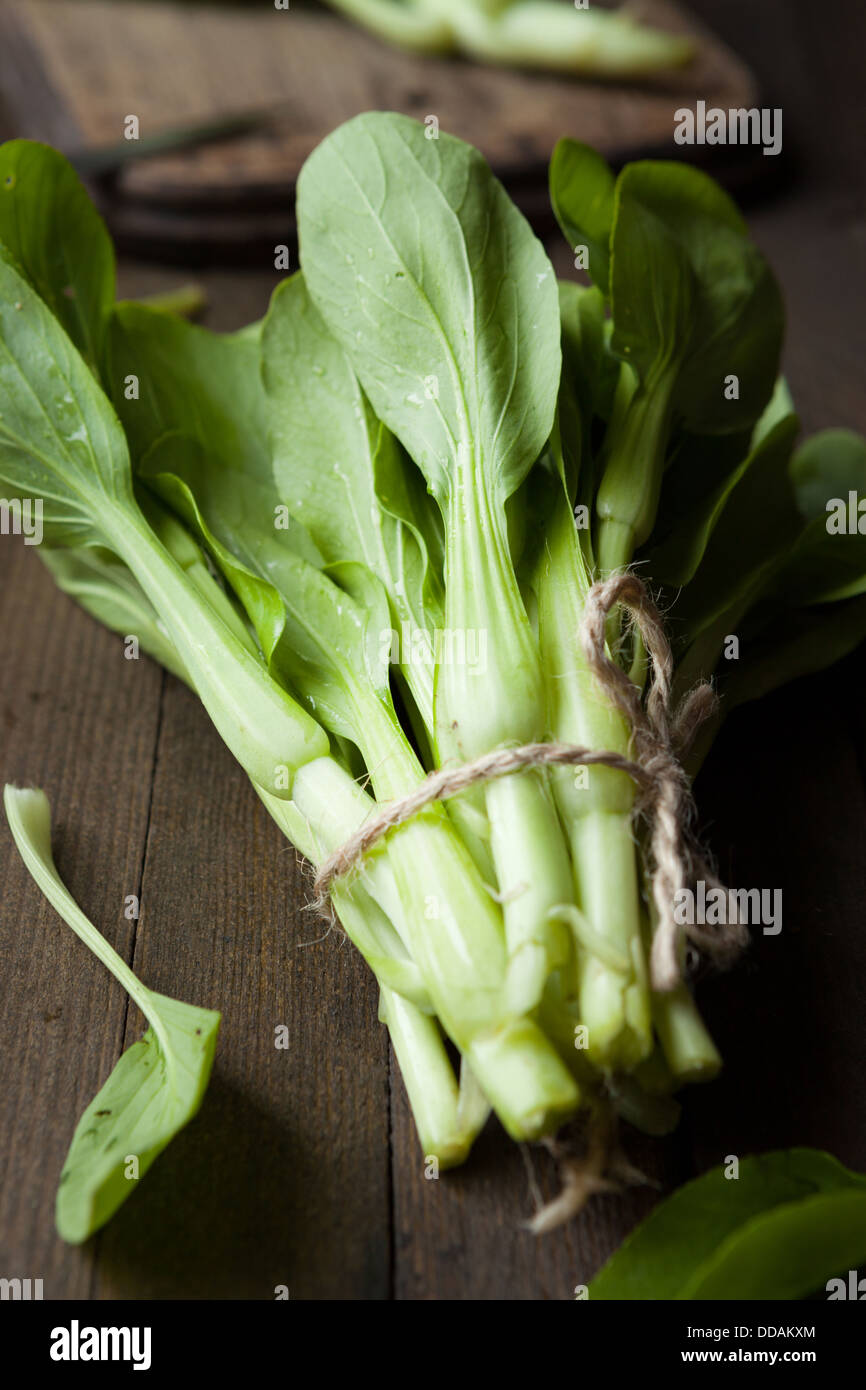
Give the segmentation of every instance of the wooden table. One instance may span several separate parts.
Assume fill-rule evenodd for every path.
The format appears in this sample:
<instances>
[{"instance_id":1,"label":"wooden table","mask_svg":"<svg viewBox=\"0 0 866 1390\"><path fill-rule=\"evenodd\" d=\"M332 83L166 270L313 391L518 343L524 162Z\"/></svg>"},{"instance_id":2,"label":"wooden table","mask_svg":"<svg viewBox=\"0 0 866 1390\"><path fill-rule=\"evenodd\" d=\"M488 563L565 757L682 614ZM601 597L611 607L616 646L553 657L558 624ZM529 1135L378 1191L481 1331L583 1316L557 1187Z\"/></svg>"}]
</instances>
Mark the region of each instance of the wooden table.
<instances>
[{"instance_id":1,"label":"wooden table","mask_svg":"<svg viewBox=\"0 0 866 1390\"><path fill-rule=\"evenodd\" d=\"M151 987L224 1011L214 1077L200 1115L159 1160L138 1193L96 1239L80 1250L63 1246L52 1230L54 1190L73 1126L121 1052L142 1029L122 992L40 898L3 831L0 835L0 1035L2 1039L0 1275L43 1278L46 1298L273 1298L277 1284L303 1299L569 1299L657 1198L651 1186L599 1199L570 1227L537 1241L524 1230L535 1185L550 1194L554 1177L544 1154L520 1152L491 1124L463 1170L427 1181L398 1072L376 1014L376 985L352 948L303 911L308 881L190 693L147 660L126 661L120 643L60 595L21 542L2 538L2 778L46 787L56 814L56 861L77 899ZM630 1156L664 1190L731 1155L797 1143L827 1148L848 1164L866 1170L866 927L865 650L830 673L800 683L732 717L697 785L704 824L723 875L735 884L780 887L785 895L782 935L758 939L737 973L704 982L699 1001L728 1062L720 1082L686 1093L682 1125L668 1142L630 1140ZM786 366L807 430L838 423L866 431L862 375L866 352L866 223L860 139L866 14L856 0L694 2L692 6L750 59L785 115L785 140L800 151L799 179L783 199L749 209L752 227L784 283L790 313ZM233 327L263 311L275 276L213 272L206 276L213 327ZM122 266L123 293L162 288L188 277L152 267ZM124 919L124 898L141 898L140 921ZM274 1028L288 1025L290 1049L274 1048Z\"/></svg>"}]
</instances>

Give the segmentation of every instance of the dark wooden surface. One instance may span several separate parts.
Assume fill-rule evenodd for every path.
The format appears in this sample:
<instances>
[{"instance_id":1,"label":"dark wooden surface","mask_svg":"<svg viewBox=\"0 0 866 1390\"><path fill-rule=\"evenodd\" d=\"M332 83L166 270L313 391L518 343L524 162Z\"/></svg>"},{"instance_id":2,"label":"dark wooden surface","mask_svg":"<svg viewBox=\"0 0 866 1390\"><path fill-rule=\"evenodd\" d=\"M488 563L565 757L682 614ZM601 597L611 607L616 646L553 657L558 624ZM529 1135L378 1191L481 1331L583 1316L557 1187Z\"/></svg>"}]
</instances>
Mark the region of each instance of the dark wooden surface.
<instances>
[{"instance_id":1,"label":"dark wooden surface","mask_svg":"<svg viewBox=\"0 0 866 1390\"><path fill-rule=\"evenodd\" d=\"M296 177L306 156L336 124L372 107L399 110L422 119L433 113L443 128L478 145L529 211L546 204L546 168L551 148L563 130L573 130L612 157L672 145L671 107L703 97L727 108L752 105L756 84L746 65L712 34L704 33L695 61L686 68L630 87L492 67L450 57L428 58L394 50L324 6L299 4L277 11L270 2L245 7L95 0L0 0L0 86L20 131L71 151L122 144L127 115L138 117L141 137L238 112L269 111L269 127L234 140L131 163L100 196L114 231L127 245L181 249L200 261L222 247L250 261L290 233ZM642 0L648 23L701 37L701 27L673 0Z\"/></svg>"},{"instance_id":2,"label":"dark wooden surface","mask_svg":"<svg viewBox=\"0 0 866 1390\"><path fill-rule=\"evenodd\" d=\"M653 1188L598 1200L569 1228L537 1241L521 1228L533 1205L524 1157L491 1125L464 1170L427 1182L401 1084L376 1015L375 987L357 956L304 911L305 877L189 692L146 660L124 661L121 644L56 592L35 556L7 536L0 541L2 779L44 785L55 809L57 863L79 901L150 986L224 1011L213 1081L200 1114L159 1160L134 1197L99 1237L81 1250L63 1246L53 1233L53 1202L59 1170L77 1117L140 1026L121 991L43 902L0 828L0 1159L0 1275L43 1278L48 1298L271 1298L277 1284L306 1299L568 1299L652 1204ZM825 1147L853 1166L866 1170L866 921L866 652L827 672L733 715L697 784L703 819L723 873L732 883L783 888L785 925L779 937L760 938L737 973L705 981L699 999L728 1062L721 1081L686 1094L682 1126L669 1142L630 1140L632 1157L665 1189L730 1155L795 1143ZM751 225L784 282L789 312L787 368L807 430L838 423L865 430L866 213L860 144L866 16L857 2L701 0L692 7L740 48L784 108L786 142L800 150L798 180L783 199L750 208ZM275 276L210 272L211 324L232 327L261 312ZM130 264L122 267L122 291L141 292L178 282L184 275ZM122 904L130 892L142 896L142 919L127 923ZM548 1193L553 1175L533 1151L534 1178ZM273 1048L274 1026L288 1024L290 1050Z\"/></svg>"}]
</instances>

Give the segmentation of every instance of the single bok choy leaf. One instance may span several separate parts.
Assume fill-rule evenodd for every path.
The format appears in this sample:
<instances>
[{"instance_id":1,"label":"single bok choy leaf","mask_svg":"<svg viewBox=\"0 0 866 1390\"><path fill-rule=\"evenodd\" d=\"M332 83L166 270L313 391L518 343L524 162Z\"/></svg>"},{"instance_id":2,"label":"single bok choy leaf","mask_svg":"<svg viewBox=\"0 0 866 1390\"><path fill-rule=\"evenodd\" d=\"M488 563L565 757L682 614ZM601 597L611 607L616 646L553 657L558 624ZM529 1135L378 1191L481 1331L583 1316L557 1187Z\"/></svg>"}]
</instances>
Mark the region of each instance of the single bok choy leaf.
<instances>
[{"instance_id":1,"label":"single bok choy leaf","mask_svg":"<svg viewBox=\"0 0 866 1390\"><path fill-rule=\"evenodd\" d=\"M141 1040L124 1052L111 1074L79 1121L61 1175L56 1208L57 1229L62 1238L74 1244L86 1240L114 1214L168 1143L199 1109L210 1075L221 1014L184 1003L146 989L80 909L60 878L52 857L49 803L43 790L4 787L4 806L15 843L32 877L61 917L121 983L151 1025Z\"/></svg>"},{"instance_id":2,"label":"single bok choy leaf","mask_svg":"<svg viewBox=\"0 0 866 1390\"><path fill-rule=\"evenodd\" d=\"M262 371L267 397L274 480L282 503L304 524L328 565L352 562L365 565L384 585L390 606L392 659L402 681L401 691L423 755L434 741L434 672L437 644L444 632L441 519L418 470L412 466L394 435L376 418L342 346L325 325L299 272L275 290L262 332ZM475 789L451 803L450 811L487 882L495 879L482 791Z\"/></svg>"},{"instance_id":3,"label":"single bok choy leaf","mask_svg":"<svg viewBox=\"0 0 866 1390\"><path fill-rule=\"evenodd\" d=\"M829 1154L809 1149L791 1149L741 1159L736 1176L723 1164L684 1186L660 1203L615 1253L589 1286L589 1300L768 1300L801 1298L824 1287L826 1281L866 1262L866 1177L848 1170Z\"/></svg>"},{"instance_id":4,"label":"single bok choy leaf","mask_svg":"<svg viewBox=\"0 0 866 1390\"><path fill-rule=\"evenodd\" d=\"M553 423L560 369L558 293L555 276L542 247L476 150L446 134L430 141L422 124L392 113L373 113L350 120L320 144L303 168L298 184L298 221L304 279L321 315L344 349L375 411L419 466L442 513L445 535L445 630L485 640L484 698L479 698L479 670L465 662L440 661L435 670L435 742L438 760L470 760L497 748L542 738L545 730L543 681L537 648L510 557L506 507L544 446ZM509 950L509 996L516 1011L535 1007L547 976L562 963L562 933L549 910L573 897L567 851L545 777L535 771L487 783L484 794Z\"/></svg>"},{"instance_id":5,"label":"single bok choy leaf","mask_svg":"<svg viewBox=\"0 0 866 1390\"><path fill-rule=\"evenodd\" d=\"M418 472L408 463L398 442L374 414L343 349L327 328L309 295L301 272L284 282L273 295L262 333L262 370L266 394L274 479L280 500L307 529L328 565L354 561L364 565L385 585L395 627L400 631L400 666L427 729L433 728L433 634L444 622L440 576L442 542L438 520Z\"/></svg>"}]
</instances>

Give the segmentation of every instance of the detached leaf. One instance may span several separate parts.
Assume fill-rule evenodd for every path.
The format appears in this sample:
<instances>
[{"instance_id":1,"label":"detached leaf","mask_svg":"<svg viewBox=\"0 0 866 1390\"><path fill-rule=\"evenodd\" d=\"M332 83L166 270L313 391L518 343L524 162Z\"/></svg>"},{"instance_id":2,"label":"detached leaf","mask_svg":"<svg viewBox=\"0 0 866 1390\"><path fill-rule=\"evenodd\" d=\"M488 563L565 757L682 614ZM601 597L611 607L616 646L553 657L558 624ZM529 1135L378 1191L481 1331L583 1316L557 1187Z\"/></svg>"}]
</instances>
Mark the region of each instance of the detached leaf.
<instances>
[{"instance_id":1,"label":"detached leaf","mask_svg":"<svg viewBox=\"0 0 866 1390\"><path fill-rule=\"evenodd\" d=\"M690 1182L663 1201L624 1243L588 1287L591 1300L739 1299L796 1299L816 1290L830 1277L866 1261L866 1177L847 1170L830 1155L816 1150L792 1149L741 1160L738 1179L726 1178L723 1165Z\"/></svg>"},{"instance_id":2,"label":"detached leaf","mask_svg":"<svg viewBox=\"0 0 866 1390\"><path fill-rule=\"evenodd\" d=\"M183 1003L147 990L152 1028L121 1056L112 1073L79 1120L61 1175L56 1207L57 1230L64 1240L76 1244L88 1238L115 1213L169 1142L197 1112L209 1081L220 1018L219 1013ZM136 1161L134 1176L128 1176L133 1157Z\"/></svg>"},{"instance_id":3,"label":"detached leaf","mask_svg":"<svg viewBox=\"0 0 866 1390\"><path fill-rule=\"evenodd\" d=\"M4 790L4 806L15 843L32 877L59 914L126 989L151 1024L144 1037L125 1052L79 1122L61 1175L56 1214L58 1231L67 1242L81 1243L102 1226L127 1198L158 1155L198 1110L210 1075L220 1017L217 1012L182 1003L146 989L79 908L61 880L51 854L49 802L39 789L20 789L7 785Z\"/></svg>"}]
</instances>

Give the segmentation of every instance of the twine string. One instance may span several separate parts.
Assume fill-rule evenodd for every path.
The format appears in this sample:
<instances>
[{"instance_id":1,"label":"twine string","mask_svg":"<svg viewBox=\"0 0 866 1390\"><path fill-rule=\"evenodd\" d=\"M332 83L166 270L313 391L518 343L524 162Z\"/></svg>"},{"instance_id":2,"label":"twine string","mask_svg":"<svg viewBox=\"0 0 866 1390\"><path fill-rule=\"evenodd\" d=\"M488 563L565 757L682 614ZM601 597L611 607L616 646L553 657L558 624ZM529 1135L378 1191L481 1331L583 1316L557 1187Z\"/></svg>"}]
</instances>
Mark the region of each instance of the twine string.
<instances>
[{"instance_id":1,"label":"twine string","mask_svg":"<svg viewBox=\"0 0 866 1390\"><path fill-rule=\"evenodd\" d=\"M714 713L718 703L710 685L703 681L672 708L673 657L661 614L640 578L626 572L594 584L588 593L579 635L584 656L603 691L624 717L630 729L632 756L558 742L538 742L491 752L458 767L435 770L407 795L380 807L360 828L323 861L315 877L316 906L324 911L331 886L351 872L383 837L433 803L451 798L472 786L535 767L601 765L626 773L637 785L636 811L648 821L651 887L657 918L651 949L650 972L653 990L673 990L681 981L681 958L684 935L721 964L727 964L744 944L746 932L735 917L723 929L709 930L698 924L679 925L674 914L677 894L701 876L710 888L722 888L695 841L692 830L695 809L690 784L681 760L702 724ZM607 616L618 603L628 612L642 638L652 668L645 704L637 687L606 651L605 632Z\"/></svg>"}]
</instances>

